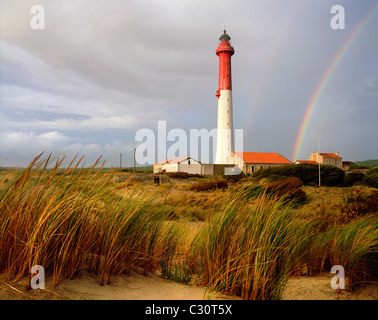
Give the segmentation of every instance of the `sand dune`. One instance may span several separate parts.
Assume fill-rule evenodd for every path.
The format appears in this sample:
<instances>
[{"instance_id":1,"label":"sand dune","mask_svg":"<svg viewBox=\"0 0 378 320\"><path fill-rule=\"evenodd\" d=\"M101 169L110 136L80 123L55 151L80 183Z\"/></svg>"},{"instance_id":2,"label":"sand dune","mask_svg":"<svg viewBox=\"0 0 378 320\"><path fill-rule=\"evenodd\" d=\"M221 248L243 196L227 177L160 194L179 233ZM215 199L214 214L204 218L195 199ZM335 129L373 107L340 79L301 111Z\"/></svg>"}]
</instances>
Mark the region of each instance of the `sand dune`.
<instances>
[{"instance_id":1,"label":"sand dune","mask_svg":"<svg viewBox=\"0 0 378 320\"><path fill-rule=\"evenodd\" d=\"M99 278L91 274L84 273L73 280L63 280L56 288L52 288L52 283L51 279L46 279L45 290L26 290L27 279L23 279L19 281L8 281L3 277L0 278L0 300L29 299L43 299L88 300L200 300L204 298L206 288L197 286L189 286L163 279L150 273L147 277L136 273L130 276L122 275L112 277L112 281L110 285L99 286ZM286 286L282 296L283 300L378 300L378 285L374 284L362 287L352 293L347 290L343 290L339 293L332 289L330 285L331 275L324 275L320 276L290 278ZM218 294L213 299L241 299L238 297Z\"/></svg>"}]
</instances>

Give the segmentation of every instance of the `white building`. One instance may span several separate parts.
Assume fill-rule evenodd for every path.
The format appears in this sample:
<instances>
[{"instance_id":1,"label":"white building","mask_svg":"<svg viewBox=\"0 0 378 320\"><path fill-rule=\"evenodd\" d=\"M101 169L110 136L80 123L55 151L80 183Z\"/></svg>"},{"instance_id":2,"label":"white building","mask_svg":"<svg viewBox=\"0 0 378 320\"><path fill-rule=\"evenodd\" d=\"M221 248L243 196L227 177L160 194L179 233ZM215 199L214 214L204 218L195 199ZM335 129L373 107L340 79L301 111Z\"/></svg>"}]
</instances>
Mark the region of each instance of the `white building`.
<instances>
[{"instance_id":1,"label":"white building","mask_svg":"<svg viewBox=\"0 0 378 320\"><path fill-rule=\"evenodd\" d=\"M200 162L190 157L186 157L184 158L174 159L168 160L164 160L155 164L153 167L153 172L155 173L166 172L184 172L196 174L201 174L201 169Z\"/></svg>"}]
</instances>

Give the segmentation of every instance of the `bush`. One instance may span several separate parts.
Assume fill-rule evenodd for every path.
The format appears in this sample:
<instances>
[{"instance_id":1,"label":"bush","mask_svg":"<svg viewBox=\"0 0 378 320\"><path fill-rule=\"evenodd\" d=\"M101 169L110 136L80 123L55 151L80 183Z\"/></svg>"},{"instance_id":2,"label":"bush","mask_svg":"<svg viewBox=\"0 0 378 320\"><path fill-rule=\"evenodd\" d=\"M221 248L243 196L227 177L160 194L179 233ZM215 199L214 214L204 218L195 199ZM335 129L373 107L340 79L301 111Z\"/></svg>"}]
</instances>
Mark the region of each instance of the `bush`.
<instances>
[{"instance_id":1,"label":"bush","mask_svg":"<svg viewBox=\"0 0 378 320\"><path fill-rule=\"evenodd\" d=\"M241 174L235 175L222 175L222 178L231 182L237 182L246 177L246 174L245 176L244 172L239 173Z\"/></svg>"},{"instance_id":2,"label":"bush","mask_svg":"<svg viewBox=\"0 0 378 320\"><path fill-rule=\"evenodd\" d=\"M279 180L277 176L281 176L281 180L290 177L297 177L302 181L304 185L318 185L319 179L319 169L318 165L310 164L300 164L298 165L289 165L285 166L273 167L267 169L263 169L258 171L253 175L255 179L259 180L273 176L275 180ZM326 186L338 186L343 185L345 175L344 171L339 168L333 166L327 165L321 165L321 185Z\"/></svg>"},{"instance_id":3,"label":"bush","mask_svg":"<svg viewBox=\"0 0 378 320\"><path fill-rule=\"evenodd\" d=\"M223 190L228 188L228 181L226 180L216 180L214 181L203 181L191 184L189 187L189 190L194 191L205 191L212 190L221 189Z\"/></svg>"},{"instance_id":4,"label":"bush","mask_svg":"<svg viewBox=\"0 0 378 320\"><path fill-rule=\"evenodd\" d=\"M353 164L349 166L349 170L356 169L368 169L368 167L363 165L360 166L355 164Z\"/></svg>"},{"instance_id":5,"label":"bush","mask_svg":"<svg viewBox=\"0 0 378 320\"><path fill-rule=\"evenodd\" d=\"M378 167L374 167L366 173L366 175L362 182L363 185L371 187L378 188Z\"/></svg>"},{"instance_id":6,"label":"bush","mask_svg":"<svg viewBox=\"0 0 378 320\"><path fill-rule=\"evenodd\" d=\"M358 172L352 172L348 174L347 173L344 179L344 186L349 187L361 182L365 177L366 176L362 173Z\"/></svg>"},{"instance_id":7,"label":"bush","mask_svg":"<svg viewBox=\"0 0 378 320\"><path fill-rule=\"evenodd\" d=\"M292 201L296 204L304 203L306 200L306 193L302 190L303 182L299 178L293 177L282 179L269 182L267 178L267 182L263 183L264 180L262 179L259 185L253 182L244 184L241 186L235 189L235 192L240 192L244 200L261 197L264 193L269 195L278 197L284 202L288 202Z\"/></svg>"},{"instance_id":8,"label":"bush","mask_svg":"<svg viewBox=\"0 0 378 320\"><path fill-rule=\"evenodd\" d=\"M273 194L278 196L284 198L285 201L294 201L297 203L301 203L305 202L306 198L305 192L301 189L303 182L298 178L294 177L290 177L285 179L269 183L267 187L267 193Z\"/></svg>"},{"instance_id":9,"label":"bush","mask_svg":"<svg viewBox=\"0 0 378 320\"><path fill-rule=\"evenodd\" d=\"M192 177L205 178L201 175L197 174L190 174L186 172L168 172L165 174L171 178L180 179L187 179Z\"/></svg>"},{"instance_id":10,"label":"bush","mask_svg":"<svg viewBox=\"0 0 378 320\"><path fill-rule=\"evenodd\" d=\"M346 223L363 216L366 216L378 213L378 191L375 190L371 193L367 193L362 190L357 189L352 193L350 193L345 196L342 204L336 205L340 210L340 214L336 218L335 223Z\"/></svg>"}]
</instances>

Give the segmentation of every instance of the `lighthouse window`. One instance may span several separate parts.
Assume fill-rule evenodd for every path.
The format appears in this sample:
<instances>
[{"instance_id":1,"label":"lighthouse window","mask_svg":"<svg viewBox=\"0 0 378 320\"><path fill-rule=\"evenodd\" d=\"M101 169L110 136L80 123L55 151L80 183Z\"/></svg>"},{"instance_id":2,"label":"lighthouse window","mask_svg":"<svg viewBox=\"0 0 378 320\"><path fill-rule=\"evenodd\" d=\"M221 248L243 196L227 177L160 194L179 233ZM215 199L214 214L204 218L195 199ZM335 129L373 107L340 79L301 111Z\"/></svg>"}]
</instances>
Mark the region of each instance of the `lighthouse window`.
<instances>
[{"instance_id":1,"label":"lighthouse window","mask_svg":"<svg viewBox=\"0 0 378 320\"><path fill-rule=\"evenodd\" d=\"M229 110L227 110L228 115L229 114Z\"/></svg>"},{"instance_id":2,"label":"lighthouse window","mask_svg":"<svg viewBox=\"0 0 378 320\"><path fill-rule=\"evenodd\" d=\"M229 127L229 122L227 124Z\"/></svg>"}]
</instances>

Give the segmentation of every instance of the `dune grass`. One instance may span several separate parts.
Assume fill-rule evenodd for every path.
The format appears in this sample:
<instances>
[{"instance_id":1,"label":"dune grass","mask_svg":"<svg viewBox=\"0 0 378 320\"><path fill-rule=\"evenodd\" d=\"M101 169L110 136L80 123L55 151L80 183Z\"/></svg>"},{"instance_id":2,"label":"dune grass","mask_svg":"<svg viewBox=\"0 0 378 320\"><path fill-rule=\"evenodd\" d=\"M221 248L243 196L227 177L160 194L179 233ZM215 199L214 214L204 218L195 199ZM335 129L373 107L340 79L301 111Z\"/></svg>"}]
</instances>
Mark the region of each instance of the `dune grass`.
<instances>
[{"instance_id":1,"label":"dune grass","mask_svg":"<svg viewBox=\"0 0 378 320\"><path fill-rule=\"evenodd\" d=\"M352 289L358 284L372 282L377 283L378 225L377 212L370 211L358 218L343 224L338 223L337 217L328 214L311 216L311 212L304 216L302 208L298 210L296 200L287 203L287 197L273 195L253 183L246 183L233 189L228 198L224 198L222 204L214 209L207 223L202 229L194 243L193 255L203 257L203 284L208 286L207 297L219 291L240 296L244 299L279 299L288 277L315 272L329 272L333 265L342 265Z\"/></svg>"},{"instance_id":2,"label":"dune grass","mask_svg":"<svg viewBox=\"0 0 378 320\"><path fill-rule=\"evenodd\" d=\"M159 187L141 188L139 184L130 184L128 180L114 185L112 173L103 173L99 160L89 168L80 167L82 159L75 158L63 168L63 159L52 160L50 156L43 159L41 154L35 158L26 169L7 176L1 183L0 194L0 271L17 278L29 276L32 265L42 265L51 277L55 287L62 278L72 279L82 268L99 275L99 284L110 283L112 274L131 273L138 268L145 273L159 271L163 277L188 284L194 276L207 288L206 297L211 298L213 293L220 292L237 295L245 299L279 299L289 276L300 275L304 266L315 271L329 270L332 265L342 265L352 286L369 281L377 282L378 224L377 211L370 195L358 198L359 208L366 208L361 199L369 201L369 213L364 209L347 219L339 220L346 208L355 210L355 203L344 199L342 191L338 189L337 200L329 194L326 201L315 200L315 190L304 188L308 202L298 201L292 194L303 196L302 187L294 181L275 182L273 193L269 188L273 185L261 186L250 180L236 182L226 190L207 191L203 193L180 190L163 190Z\"/></svg>"},{"instance_id":3,"label":"dune grass","mask_svg":"<svg viewBox=\"0 0 378 320\"><path fill-rule=\"evenodd\" d=\"M244 299L279 299L294 261L302 254L301 246L305 238L298 235L304 230L293 223L293 209L279 199L264 193L258 196L256 200L252 202L244 195L249 190L245 188L233 194L231 198L224 202L222 206L213 213L209 222L198 235L195 251L200 250L204 258L204 264L203 283L208 286L208 294L218 291L240 296ZM293 253L297 255L296 259L293 258Z\"/></svg>"},{"instance_id":4,"label":"dune grass","mask_svg":"<svg viewBox=\"0 0 378 320\"><path fill-rule=\"evenodd\" d=\"M322 264L326 263L328 268L334 265L341 265L345 270L345 275L348 279L352 289L361 283L371 282L376 282L378 274L378 221L377 217L373 215L358 218L344 225L335 225L331 227L325 232L319 236L313 247L314 257L318 256L318 260L322 259Z\"/></svg>"},{"instance_id":5,"label":"dune grass","mask_svg":"<svg viewBox=\"0 0 378 320\"><path fill-rule=\"evenodd\" d=\"M132 271L137 267L141 267L147 272L157 268L164 250L163 245L164 233L173 233L172 229L167 229L164 223L167 219L167 214L162 210L156 212L151 204L152 199L133 189L126 195L120 196L108 187L112 177L99 175L101 168L95 169L97 162L88 170L76 170L81 159L73 166L74 160L64 169L59 169L63 159L58 160L53 169L46 170L51 158L43 159L38 155L28 168L21 172L3 186L0 191L0 248L0 270L19 277L26 276L33 265L41 265L53 276L53 286L57 285L62 274L70 279L82 268L88 268L100 275L100 283L110 282L111 274ZM164 243L165 248L171 244Z\"/></svg>"}]
</instances>

